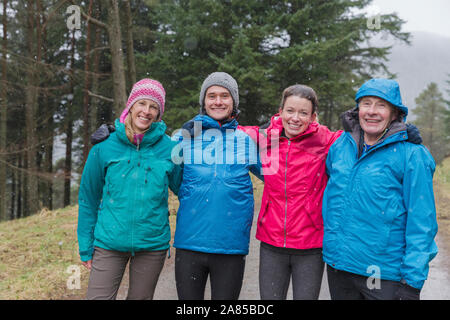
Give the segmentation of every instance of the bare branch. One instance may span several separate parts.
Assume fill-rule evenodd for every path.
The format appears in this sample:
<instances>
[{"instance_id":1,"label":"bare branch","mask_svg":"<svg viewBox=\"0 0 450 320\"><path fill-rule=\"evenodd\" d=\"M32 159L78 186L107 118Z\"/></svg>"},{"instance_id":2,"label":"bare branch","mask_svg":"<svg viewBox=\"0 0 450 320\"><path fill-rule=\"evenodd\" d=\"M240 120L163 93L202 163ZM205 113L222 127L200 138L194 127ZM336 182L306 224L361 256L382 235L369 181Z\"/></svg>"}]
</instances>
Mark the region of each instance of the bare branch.
<instances>
[{"instance_id":1,"label":"bare branch","mask_svg":"<svg viewBox=\"0 0 450 320\"><path fill-rule=\"evenodd\" d=\"M87 14L80 8L80 12L82 15L87 21L92 23L102 28L107 29L108 29L108 25L105 23L92 17ZM69 0L70 3L74 4L74 2L73 0Z\"/></svg>"},{"instance_id":2,"label":"bare branch","mask_svg":"<svg viewBox=\"0 0 450 320\"><path fill-rule=\"evenodd\" d=\"M104 96L93 93L92 92L88 90L88 94L93 97L95 97L112 103L115 101L113 99L106 97L104 97Z\"/></svg>"}]
</instances>

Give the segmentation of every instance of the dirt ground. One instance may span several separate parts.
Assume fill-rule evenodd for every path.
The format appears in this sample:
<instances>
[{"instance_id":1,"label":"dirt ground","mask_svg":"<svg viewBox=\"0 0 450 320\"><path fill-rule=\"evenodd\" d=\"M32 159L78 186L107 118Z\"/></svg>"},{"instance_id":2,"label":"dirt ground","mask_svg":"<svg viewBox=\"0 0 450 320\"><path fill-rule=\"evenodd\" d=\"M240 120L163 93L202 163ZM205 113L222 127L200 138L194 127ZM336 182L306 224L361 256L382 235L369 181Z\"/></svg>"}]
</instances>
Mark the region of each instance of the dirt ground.
<instances>
[{"instance_id":1,"label":"dirt ground","mask_svg":"<svg viewBox=\"0 0 450 320\"><path fill-rule=\"evenodd\" d=\"M421 293L421 300L450 300L450 220L440 220L438 234L436 240L439 249L439 253L430 264L430 269L429 274ZM255 223L256 217L252 229L249 254L246 259L246 264L243 284L239 300L259 300L258 268L259 264L259 242L255 237L256 227ZM177 300L174 271L175 253L175 249L171 247L171 258L167 259L159 280L155 293L154 299L161 300ZM330 300L326 276L326 271L324 274L319 300ZM118 294L118 299L125 299L128 288L128 275L125 276ZM210 299L210 287L208 282L206 288L205 299ZM292 299L292 291L290 287L288 294L288 299Z\"/></svg>"}]
</instances>

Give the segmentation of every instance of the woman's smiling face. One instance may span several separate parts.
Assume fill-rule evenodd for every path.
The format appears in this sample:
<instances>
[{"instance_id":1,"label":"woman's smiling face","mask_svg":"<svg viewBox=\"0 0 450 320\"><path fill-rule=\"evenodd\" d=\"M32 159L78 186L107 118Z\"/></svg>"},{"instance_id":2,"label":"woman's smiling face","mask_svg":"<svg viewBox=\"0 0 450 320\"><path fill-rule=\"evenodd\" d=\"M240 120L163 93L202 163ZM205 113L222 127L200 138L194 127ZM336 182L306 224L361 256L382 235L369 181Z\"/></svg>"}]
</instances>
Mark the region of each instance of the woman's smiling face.
<instances>
[{"instance_id":1,"label":"woman's smiling face","mask_svg":"<svg viewBox=\"0 0 450 320\"><path fill-rule=\"evenodd\" d=\"M280 109L280 114L285 134L288 138L292 138L300 134L305 131L308 127L310 123L316 120L316 113L311 110L313 110L313 106L310 100L300 97L292 95L286 99L282 109Z\"/></svg>"},{"instance_id":2,"label":"woman's smiling face","mask_svg":"<svg viewBox=\"0 0 450 320\"><path fill-rule=\"evenodd\" d=\"M158 121L159 115L159 108L157 103L152 100L148 99L141 99L134 103L130 110L132 121L133 127L137 134L143 133L150 127L153 122Z\"/></svg>"}]
</instances>

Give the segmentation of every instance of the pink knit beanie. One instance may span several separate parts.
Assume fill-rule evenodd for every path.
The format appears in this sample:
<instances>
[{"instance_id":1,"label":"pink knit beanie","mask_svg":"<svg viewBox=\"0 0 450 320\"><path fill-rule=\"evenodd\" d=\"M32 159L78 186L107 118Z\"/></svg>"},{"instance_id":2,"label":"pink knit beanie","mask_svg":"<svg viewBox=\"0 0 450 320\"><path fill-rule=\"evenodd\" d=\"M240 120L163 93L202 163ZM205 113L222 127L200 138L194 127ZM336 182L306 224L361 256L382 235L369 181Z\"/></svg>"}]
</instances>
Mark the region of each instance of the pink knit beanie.
<instances>
[{"instance_id":1,"label":"pink knit beanie","mask_svg":"<svg viewBox=\"0 0 450 320\"><path fill-rule=\"evenodd\" d=\"M165 97L165 91L161 83L155 80L145 78L135 83L131 91L125 108L120 117L120 122L124 123L125 119L128 114L130 109L137 100L144 99L149 99L157 103L159 107L160 111L160 119L164 113Z\"/></svg>"}]
</instances>

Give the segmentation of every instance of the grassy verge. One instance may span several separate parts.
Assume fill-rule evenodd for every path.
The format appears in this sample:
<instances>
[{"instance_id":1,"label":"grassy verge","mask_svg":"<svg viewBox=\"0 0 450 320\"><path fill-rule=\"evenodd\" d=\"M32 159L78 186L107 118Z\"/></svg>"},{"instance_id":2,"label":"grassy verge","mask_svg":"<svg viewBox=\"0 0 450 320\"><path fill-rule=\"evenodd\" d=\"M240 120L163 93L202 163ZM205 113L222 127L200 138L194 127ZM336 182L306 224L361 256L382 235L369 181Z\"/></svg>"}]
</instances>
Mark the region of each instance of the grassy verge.
<instances>
[{"instance_id":1,"label":"grassy verge","mask_svg":"<svg viewBox=\"0 0 450 320\"><path fill-rule=\"evenodd\" d=\"M25 299L29 300L52 299L83 299L87 288L89 273L81 264L79 258L76 230L78 206L72 206L63 209L52 211L44 210L40 213L26 218L0 223L0 236L2 240L0 244L0 300L11 299ZM171 230L173 235L175 228L175 216L178 206L178 200L172 194L169 202ZM79 270L79 284L74 281L69 281L76 275L69 270Z\"/></svg>"},{"instance_id":2,"label":"grassy verge","mask_svg":"<svg viewBox=\"0 0 450 320\"><path fill-rule=\"evenodd\" d=\"M450 219L450 157L447 157L436 169L434 177L434 188L437 213L439 219Z\"/></svg>"}]
</instances>

